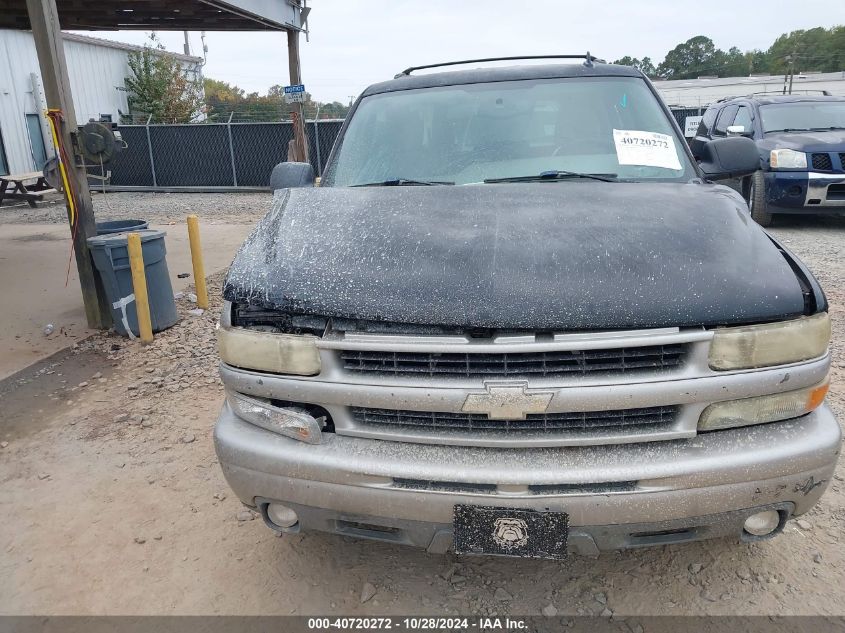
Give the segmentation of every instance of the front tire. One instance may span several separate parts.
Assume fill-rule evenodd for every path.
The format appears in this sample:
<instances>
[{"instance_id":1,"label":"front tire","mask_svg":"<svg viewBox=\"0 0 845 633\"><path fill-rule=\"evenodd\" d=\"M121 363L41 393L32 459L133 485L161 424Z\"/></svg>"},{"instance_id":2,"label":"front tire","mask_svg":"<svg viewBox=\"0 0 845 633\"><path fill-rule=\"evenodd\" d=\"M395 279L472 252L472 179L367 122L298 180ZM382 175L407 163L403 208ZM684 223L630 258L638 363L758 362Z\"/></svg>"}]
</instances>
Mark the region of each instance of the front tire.
<instances>
[{"instance_id":1,"label":"front tire","mask_svg":"<svg viewBox=\"0 0 845 633\"><path fill-rule=\"evenodd\" d=\"M749 179L748 192L746 197L752 218L760 225L766 227L771 226L773 219L773 214L769 212L766 197L766 185L763 171L757 170Z\"/></svg>"}]
</instances>

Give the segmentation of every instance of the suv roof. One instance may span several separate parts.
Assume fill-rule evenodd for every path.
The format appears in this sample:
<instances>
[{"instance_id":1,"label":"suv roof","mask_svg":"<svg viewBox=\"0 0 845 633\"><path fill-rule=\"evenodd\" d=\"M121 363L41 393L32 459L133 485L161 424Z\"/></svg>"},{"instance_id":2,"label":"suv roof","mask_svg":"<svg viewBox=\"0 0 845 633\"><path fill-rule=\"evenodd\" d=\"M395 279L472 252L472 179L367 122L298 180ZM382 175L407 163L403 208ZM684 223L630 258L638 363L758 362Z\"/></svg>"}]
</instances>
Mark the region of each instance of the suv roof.
<instances>
[{"instance_id":1,"label":"suv roof","mask_svg":"<svg viewBox=\"0 0 845 633\"><path fill-rule=\"evenodd\" d=\"M712 106L719 106L740 100L753 101L760 105L765 105L777 103L816 102L845 101L845 97L828 95L809 95L803 94L781 95L774 94L770 95L762 94L729 97L722 99L712 104Z\"/></svg>"},{"instance_id":2,"label":"suv roof","mask_svg":"<svg viewBox=\"0 0 845 633\"><path fill-rule=\"evenodd\" d=\"M419 75L410 75L400 74L397 78L371 85L362 93L362 97L382 93L403 90L465 84L531 79L562 78L602 76L620 76L643 77L642 72L632 67L612 64L592 62L589 66L583 63L561 64L524 65L502 67L474 68L456 71L441 72Z\"/></svg>"}]
</instances>

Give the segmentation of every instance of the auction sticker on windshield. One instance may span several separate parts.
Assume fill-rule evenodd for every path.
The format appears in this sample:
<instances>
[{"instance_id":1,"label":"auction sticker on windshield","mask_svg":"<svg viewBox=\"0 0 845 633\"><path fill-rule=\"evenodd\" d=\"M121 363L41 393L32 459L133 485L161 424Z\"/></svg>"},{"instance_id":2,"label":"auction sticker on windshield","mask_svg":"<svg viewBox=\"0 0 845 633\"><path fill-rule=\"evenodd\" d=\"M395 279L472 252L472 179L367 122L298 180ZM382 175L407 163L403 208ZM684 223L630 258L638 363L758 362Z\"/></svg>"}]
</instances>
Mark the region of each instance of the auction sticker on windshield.
<instances>
[{"instance_id":1,"label":"auction sticker on windshield","mask_svg":"<svg viewBox=\"0 0 845 633\"><path fill-rule=\"evenodd\" d=\"M619 165L632 165L657 167L675 170L682 170L677 154L673 137L665 134L643 131L613 129L613 135Z\"/></svg>"}]
</instances>

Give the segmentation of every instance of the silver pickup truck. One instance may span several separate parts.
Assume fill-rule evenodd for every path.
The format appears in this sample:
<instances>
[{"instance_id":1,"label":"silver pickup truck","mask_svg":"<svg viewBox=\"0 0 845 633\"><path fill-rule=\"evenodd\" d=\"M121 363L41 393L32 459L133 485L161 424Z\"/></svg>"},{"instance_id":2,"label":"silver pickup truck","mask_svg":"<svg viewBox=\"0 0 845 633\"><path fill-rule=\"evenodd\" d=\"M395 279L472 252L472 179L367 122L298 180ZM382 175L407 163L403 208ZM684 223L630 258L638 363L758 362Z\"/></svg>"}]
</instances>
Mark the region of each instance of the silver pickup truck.
<instances>
[{"instance_id":1,"label":"silver pickup truck","mask_svg":"<svg viewBox=\"0 0 845 633\"><path fill-rule=\"evenodd\" d=\"M260 512L269 527L281 533L312 529L421 547L431 551L546 558L725 536L748 541L771 537L818 501L833 473L840 449L840 428L824 401L828 385L830 327L825 296L814 277L796 257L753 222L740 195L712 181L751 174L760 162L752 140L740 137L712 140L694 162L677 125L645 76L631 68L605 64L588 55L569 63L419 73L413 68L364 91L344 124L318 188L310 164L282 163L273 171L274 205L242 247L228 274L218 335L226 401L215 429L216 450L227 481L243 503Z\"/></svg>"}]
</instances>

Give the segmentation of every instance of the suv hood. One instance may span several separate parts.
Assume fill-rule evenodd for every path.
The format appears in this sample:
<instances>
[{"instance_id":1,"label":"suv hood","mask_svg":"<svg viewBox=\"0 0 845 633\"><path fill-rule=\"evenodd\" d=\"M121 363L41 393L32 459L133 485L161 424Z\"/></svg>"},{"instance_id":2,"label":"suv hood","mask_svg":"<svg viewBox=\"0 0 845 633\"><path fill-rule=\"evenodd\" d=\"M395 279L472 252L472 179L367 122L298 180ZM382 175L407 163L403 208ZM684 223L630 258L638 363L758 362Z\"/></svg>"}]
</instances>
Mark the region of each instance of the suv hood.
<instances>
[{"instance_id":1,"label":"suv hood","mask_svg":"<svg viewBox=\"0 0 845 633\"><path fill-rule=\"evenodd\" d=\"M762 229L751 220L744 203L734 191L720 185L568 182L475 185L292 189L277 191L271 209L244 243L233 262L224 289L224 298L293 313L426 325L561 330L713 325L769 321L800 315L804 308L801 288L790 266Z\"/></svg>"},{"instance_id":2,"label":"suv hood","mask_svg":"<svg viewBox=\"0 0 845 633\"><path fill-rule=\"evenodd\" d=\"M758 141L758 146L767 150L778 148L791 149L804 152L845 152L845 130L781 133L768 133Z\"/></svg>"}]
</instances>

